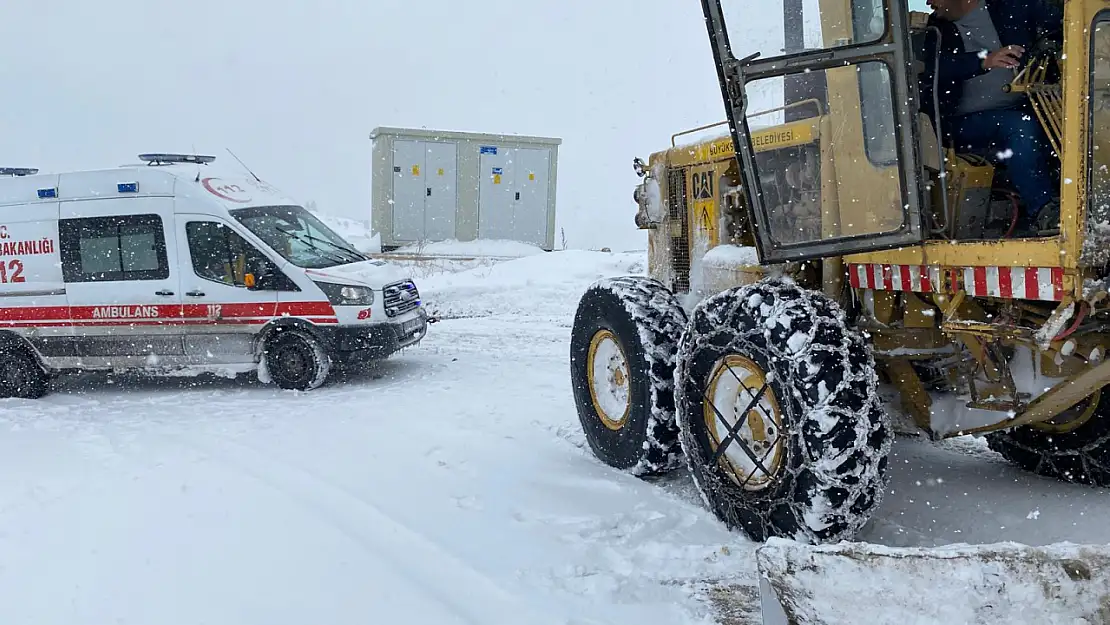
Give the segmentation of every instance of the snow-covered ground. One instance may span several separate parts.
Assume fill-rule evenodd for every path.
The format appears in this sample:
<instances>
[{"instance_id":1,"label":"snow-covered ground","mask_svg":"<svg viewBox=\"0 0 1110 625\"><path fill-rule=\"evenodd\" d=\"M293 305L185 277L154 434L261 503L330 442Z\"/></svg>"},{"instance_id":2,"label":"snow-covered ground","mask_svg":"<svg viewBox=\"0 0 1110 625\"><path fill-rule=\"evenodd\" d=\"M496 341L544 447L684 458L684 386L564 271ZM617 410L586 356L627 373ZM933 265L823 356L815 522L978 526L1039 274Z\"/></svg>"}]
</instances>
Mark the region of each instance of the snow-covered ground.
<instances>
[{"instance_id":1,"label":"snow-covered ground","mask_svg":"<svg viewBox=\"0 0 1110 625\"><path fill-rule=\"evenodd\" d=\"M465 257L519 258L543 253L542 249L536 246L521 242L508 240L488 240L466 241L448 240L450 241L438 241L402 247L396 250L396 254L418 254L432 256Z\"/></svg>"},{"instance_id":2,"label":"snow-covered ground","mask_svg":"<svg viewBox=\"0 0 1110 625\"><path fill-rule=\"evenodd\" d=\"M302 624L307 623L694 625L722 622L705 594L706 581L724 581L751 595L750 608L734 615L728 624L759 623L752 544L725 529L706 511L683 470L651 483L606 468L591 456L580 431L569 385L568 338L577 297L596 278L646 271L645 254L573 251L536 254L453 273L423 267L420 288L439 320L420 346L397 355L367 374L352 375L307 394L280 391L248 379L73 378L40 401L0 400L0 623ZM953 543L1110 543L1110 493L1022 474L974 440L937 444L905 437L895 445L893 488L861 539L892 546L932 546Z\"/></svg>"},{"instance_id":3,"label":"snow-covered ground","mask_svg":"<svg viewBox=\"0 0 1110 625\"><path fill-rule=\"evenodd\" d=\"M381 240L380 235L372 234L369 222L341 217L313 209L312 211L322 222L341 236L361 252L373 254L381 252Z\"/></svg>"}]
</instances>

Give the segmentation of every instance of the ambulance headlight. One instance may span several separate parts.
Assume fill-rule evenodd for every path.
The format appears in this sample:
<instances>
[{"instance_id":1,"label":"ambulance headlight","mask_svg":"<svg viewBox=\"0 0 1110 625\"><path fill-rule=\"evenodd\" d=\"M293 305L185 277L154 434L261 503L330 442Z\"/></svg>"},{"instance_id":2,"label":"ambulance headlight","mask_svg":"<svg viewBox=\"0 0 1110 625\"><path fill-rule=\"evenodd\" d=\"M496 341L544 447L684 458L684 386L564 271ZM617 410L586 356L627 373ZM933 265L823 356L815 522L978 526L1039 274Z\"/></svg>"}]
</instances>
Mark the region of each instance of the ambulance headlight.
<instances>
[{"instance_id":1,"label":"ambulance headlight","mask_svg":"<svg viewBox=\"0 0 1110 625\"><path fill-rule=\"evenodd\" d=\"M374 301L374 291L368 287L335 284L320 282L315 282L326 295L330 303L334 305L349 306L370 306Z\"/></svg>"}]
</instances>

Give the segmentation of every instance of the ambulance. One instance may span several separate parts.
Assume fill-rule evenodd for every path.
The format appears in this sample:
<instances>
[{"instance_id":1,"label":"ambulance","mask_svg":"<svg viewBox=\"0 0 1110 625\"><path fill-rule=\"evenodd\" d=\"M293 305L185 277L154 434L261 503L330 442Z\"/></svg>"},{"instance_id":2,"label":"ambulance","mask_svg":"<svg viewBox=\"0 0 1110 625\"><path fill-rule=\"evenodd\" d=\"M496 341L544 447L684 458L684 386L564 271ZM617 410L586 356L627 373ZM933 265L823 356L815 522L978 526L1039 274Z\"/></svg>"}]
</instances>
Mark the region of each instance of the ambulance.
<instances>
[{"instance_id":1,"label":"ambulance","mask_svg":"<svg viewBox=\"0 0 1110 625\"><path fill-rule=\"evenodd\" d=\"M215 175L212 156L181 154L143 154L139 164L101 170L43 174L34 169L0 168L0 397L40 398L49 392L51 379L62 373L89 371L137 371L153 373L204 371L257 374L261 380L284 389L309 390L320 386L334 367L381 359L420 342L427 333L427 316L416 285L389 264L365 256L306 209L252 175Z\"/></svg>"}]
</instances>

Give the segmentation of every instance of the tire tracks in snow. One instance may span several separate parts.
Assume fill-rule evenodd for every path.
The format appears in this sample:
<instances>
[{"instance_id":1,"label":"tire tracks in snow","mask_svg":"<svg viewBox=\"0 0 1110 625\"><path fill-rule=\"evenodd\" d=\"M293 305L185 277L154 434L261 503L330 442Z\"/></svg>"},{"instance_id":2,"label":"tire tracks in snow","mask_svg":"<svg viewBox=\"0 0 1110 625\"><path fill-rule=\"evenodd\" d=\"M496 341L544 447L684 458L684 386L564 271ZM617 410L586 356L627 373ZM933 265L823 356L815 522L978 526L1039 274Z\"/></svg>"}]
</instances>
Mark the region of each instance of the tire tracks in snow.
<instances>
[{"instance_id":1,"label":"tire tracks in snow","mask_svg":"<svg viewBox=\"0 0 1110 625\"><path fill-rule=\"evenodd\" d=\"M250 446L221 436L219 442L189 434L164 433L174 438L183 446L205 454L256 479L294 501L304 509L320 518L371 553L390 563L397 572L421 588L435 589L431 598L465 621L477 625L516 625L522 622L538 625L601 625L596 620L560 619L529 607L526 602L425 536L407 527L372 503L313 471Z\"/></svg>"},{"instance_id":2,"label":"tire tracks in snow","mask_svg":"<svg viewBox=\"0 0 1110 625\"><path fill-rule=\"evenodd\" d=\"M538 625L600 625L599 620L554 616L529 606L525 601L424 535L410 529L376 505L339 484L297 463L233 439L231 433L209 430L200 435L184 429L188 426L220 426L226 410L197 422L174 419L125 418L113 420L109 431L97 426L102 423L81 418L61 420L62 429L85 432L95 429L110 455L145 474L163 464L138 451L149 446L141 439L152 436L158 443L180 448L192 456L199 455L249 477L292 501L298 507L334 529L386 565L387 569L412 583L414 588L425 591L429 602L439 603L446 613L456 616L457 622L478 625L515 625L522 622ZM138 403L147 409L179 404L180 397L146 397ZM339 392L334 401L342 401L347 393ZM152 422L160 427L156 430L148 429Z\"/></svg>"}]
</instances>

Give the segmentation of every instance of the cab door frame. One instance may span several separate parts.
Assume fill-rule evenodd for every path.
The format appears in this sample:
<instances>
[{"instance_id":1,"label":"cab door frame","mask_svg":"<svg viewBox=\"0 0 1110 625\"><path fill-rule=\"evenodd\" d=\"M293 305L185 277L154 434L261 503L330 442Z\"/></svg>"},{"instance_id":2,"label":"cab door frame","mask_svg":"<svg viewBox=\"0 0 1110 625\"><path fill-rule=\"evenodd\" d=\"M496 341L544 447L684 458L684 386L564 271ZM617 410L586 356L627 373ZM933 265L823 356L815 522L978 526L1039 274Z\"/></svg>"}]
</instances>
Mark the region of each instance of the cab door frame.
<instances>
[{"instance_id":1,"label":"cab door frame","mask_svg":"<svg viewBox=\"0 0 1110 625\"><path fill-rule=\"evenodd\" d=\"M838 256L920 245L924 242L923 215L925 196L920 184L919 131L917 124L918 99L917 86L909 81L911 56L907 10L899 0L884 0L884 10L887 17L884 35L876 41L802 52L761 60L758 53L739 60L733 54L720 0L701 0L731 134L743 179L742 190L755 230L755 242L761 265ZM746 84L760 80L860 64L869 61L883 62L890 71L893 102L907 104L894 107L903 215L902 227L892 232L863 234L790 244L778 243L771 238L771 224L763 196L747 119Z\"/></svg>"}]
</instances>

